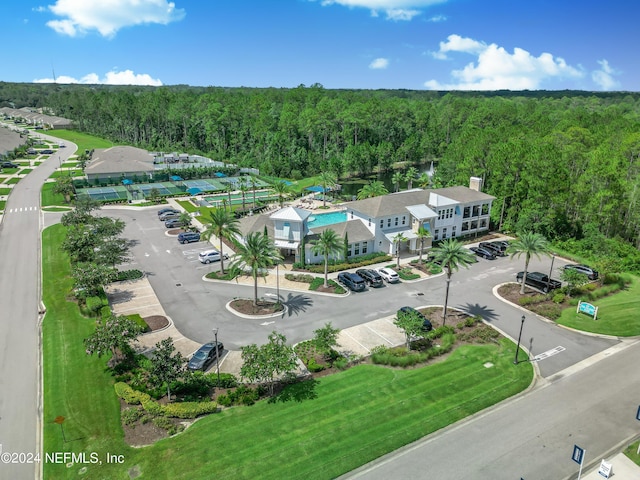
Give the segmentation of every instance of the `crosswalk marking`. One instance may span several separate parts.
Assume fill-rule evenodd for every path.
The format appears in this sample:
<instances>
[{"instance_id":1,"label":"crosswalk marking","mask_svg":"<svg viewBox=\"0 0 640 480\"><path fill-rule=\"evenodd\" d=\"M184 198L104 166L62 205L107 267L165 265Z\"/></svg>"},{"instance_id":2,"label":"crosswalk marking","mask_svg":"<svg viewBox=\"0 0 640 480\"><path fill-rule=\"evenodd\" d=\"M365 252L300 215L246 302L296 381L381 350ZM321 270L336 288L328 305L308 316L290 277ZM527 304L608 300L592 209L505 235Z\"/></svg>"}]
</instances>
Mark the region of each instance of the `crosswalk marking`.
<instances>
[{"instance_id":1,"label":"crosswalk marking","mask_svg":"<svg viewBox=\"0 0 640 480\"><path fill-rule=\"evenodd\" d=\"M37 211L40 209L37 207L32 206L30 207L26 207L12 208L7 211L7 213L23 213L24 210L24 213L32 211Z\"/></svg>"},{"instance_id":2,"label":"crosswalk marking","mask_svg":"<svg viewBox=\"0 0 640 480\"><path fill-rule=\"evenodd\" d=\"M534 357L533 361L539 361L554 355L563 351L566 350L564 346L559 346L552 349L537 355Z\"/></svg>"}]
</instances>

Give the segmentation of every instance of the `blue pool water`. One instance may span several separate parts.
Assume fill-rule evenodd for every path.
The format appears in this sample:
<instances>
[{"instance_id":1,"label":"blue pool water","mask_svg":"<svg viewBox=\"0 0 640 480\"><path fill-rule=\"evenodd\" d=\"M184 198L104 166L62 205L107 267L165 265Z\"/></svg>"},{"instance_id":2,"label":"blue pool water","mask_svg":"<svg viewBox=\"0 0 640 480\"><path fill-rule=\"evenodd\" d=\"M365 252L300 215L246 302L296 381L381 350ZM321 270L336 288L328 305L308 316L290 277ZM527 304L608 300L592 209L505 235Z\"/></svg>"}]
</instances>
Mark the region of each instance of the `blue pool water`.
<instances>
[{"instance_id":1,"label":"blue pool water","mask_svg":"<svg viewBox=\"0 0 640 480\"><path fill-rule=\"evenodd\" d=\"M342 211L343 212L334 212L319 214L313 214L308 218L307 223L308 227L311 229L315 227L319 227L338 223L347 222L347 216L346 212Z\"/></svg>"}]
</instances>

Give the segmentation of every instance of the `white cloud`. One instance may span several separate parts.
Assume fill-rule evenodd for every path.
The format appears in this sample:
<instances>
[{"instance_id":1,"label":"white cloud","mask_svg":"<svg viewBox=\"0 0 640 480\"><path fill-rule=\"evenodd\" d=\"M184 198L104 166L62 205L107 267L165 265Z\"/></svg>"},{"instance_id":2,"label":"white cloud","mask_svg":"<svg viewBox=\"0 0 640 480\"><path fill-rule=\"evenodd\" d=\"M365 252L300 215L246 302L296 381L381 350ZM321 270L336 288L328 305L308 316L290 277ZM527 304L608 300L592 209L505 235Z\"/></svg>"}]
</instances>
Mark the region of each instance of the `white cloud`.
<instances>
[{"instance_id":1,"label":"white cloud","mask_svg":"<svg viewBox=\"0 0 640 480\"><path fill-rule=\"evenodd\" d=\"M591 75L593 81L603 90L613 90L619 88L620 84L614 77L615 75L619 75L620 72L616 70L611 67L606 59L602 59L604 60L598 61L602 69L593 71Z\"/></svg>"},{"instance_id":2,"label":"white cloud","mask_svg":"<svg viewBox=\"0 0 640 480\"><path fill-rule=\"evenodd\" d=\"M55 5L49 5L48 9L57 16L62 18L47 22L48 26L61 34L73 37L95 30L105 37L113 37L121 28L137 25L155 23L165 25L173 21L178 21L185 17L185 10L175 8L175 4L166 0L117 0L99 1L77 0L56 0Z\"/></svg>"},{"instance_id":3,"label":"white cloud","mask_svg":"<svg viewBox=\"0 0 640 480\"><path fill-rule=\"evenodd\" d=\"M453 70L450 75L455 79L455 83L443 84L435 80L430 80L424 83L426 88L441 90L489 90L508 89L512 90L539 89L544 81L555 78L579 78L583 76L583 72L579 69L568 65L561 57L554 57L549 53L543 53L536 58L527 51L516 47L512 53L507 52L504 48L494 44L488 45L482 42L469 38L464 38L457 35L450 35L446 42L441 42L439 51L433 54L434 58L447 59L450 52L459 52L477 56L476 61L468 64L461 70Z\"/></svg>"},{"instance_id":4,"label":"white cloud","mask_svg":"<svg viewBox=\"0 0 640 480\"><path fill-rule=\"evenodd\" d=\"M445 15L439 14L441 15L435 15L431 17L427 20L428 22L437 23L442 22L447 20L447 18Z\"/></svg>"},{"instance_id":5,"label":"white cloud","mask_svg":"<svg viewBox=\"0 0 640 480\"><path fill-rule=\"evenodd\" d=\"M143 85L160 86L164 83L158 79L154 79L149 74L136 74L130 70L122 71L109 71L101 80L96 73L90 73L79 79L68 76L59 76L55 78L55 83L66 84L99 84L122 85ZM35 79L33 83L54 83L52 78L44 78L42 79Z\"/></svg>"},{"instance_id":6,"label":"white cloud","mask_svg":"<svg viewBox=\"0 0 640 480\"><path fill-rule=\"evenodd\" d=\"M370 70L371 69L385 69L387 68L389 64L389 60L385 58L376 58L376 59L372 61L369 65Z\"/></svg>"},{"instance_id":7,"label":"white cloud","mask_svg":"<svg viewBox=\"0 0 640 480\"><path fill-rule=\"evenodd\" d=\"M409 21L422 12L418 9L445 2L449 0L322 0L322 6L337 4L351 8L365 8L370 10L373 16L378 16L378 11L384 11L386 15L386 20L401 21Z\"/></svg>"}]
</instances>

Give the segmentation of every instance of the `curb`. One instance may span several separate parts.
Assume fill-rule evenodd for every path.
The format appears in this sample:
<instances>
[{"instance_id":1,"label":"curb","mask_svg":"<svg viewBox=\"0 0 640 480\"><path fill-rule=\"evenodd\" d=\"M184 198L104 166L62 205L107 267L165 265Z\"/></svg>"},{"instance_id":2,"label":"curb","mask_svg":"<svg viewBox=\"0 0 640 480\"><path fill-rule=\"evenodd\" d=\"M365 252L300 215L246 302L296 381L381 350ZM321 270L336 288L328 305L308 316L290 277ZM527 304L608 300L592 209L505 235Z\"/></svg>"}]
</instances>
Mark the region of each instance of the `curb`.
<instances>
[{"instance_id":1,"label":"curb","mask_svg":"<svg viewBox=\"0 0 640 480\"><path fill-rule=\"evenodd\" d=\"M227 310L238 317L252 320L253 319L257 320L264 319L274 318L279 316L284 317L288 310L288 307L284 304L280 304L283 306L283 310L281 312L277 312L272 314L258 315L251 315L243 314L239 312L232 307L231 308L231 304L235 299L228 302L225 306Z\"/></svg>"}]
</instances>

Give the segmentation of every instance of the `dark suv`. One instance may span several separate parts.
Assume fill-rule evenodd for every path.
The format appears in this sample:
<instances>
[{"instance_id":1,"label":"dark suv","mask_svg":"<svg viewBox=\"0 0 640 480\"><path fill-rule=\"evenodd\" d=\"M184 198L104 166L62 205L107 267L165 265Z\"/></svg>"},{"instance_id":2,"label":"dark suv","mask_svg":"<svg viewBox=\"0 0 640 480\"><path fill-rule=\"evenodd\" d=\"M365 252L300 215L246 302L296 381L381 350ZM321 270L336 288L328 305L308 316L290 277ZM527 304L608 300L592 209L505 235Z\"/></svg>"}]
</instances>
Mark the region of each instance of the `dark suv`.
<instances>
[{"instance_id":1,"label":"dark suv","mask_svg":"<svg viewBox=\"0 0 640 480\"><path fill-rule=\"evenodd\" d=\"M501 247L496 244L492 242L480 242L478 246L487 250L491 251L496 256L506 256L505 252Z\"/></svg>"},{"instance_id":2,"label":"dark suv","mask_svg":"<svg viewBox=\"0 0 640 480\"><path fill-rule=\"evenodd\" d=\"M1 167L4 168L19 168L19 165L16 164L8 161L5 161L1 163Z\"/></svg>"},{"instance_id":3,"label":"dark suv","mask_svg":"<svg viewBox=\"0 0 640 480\"><path fill-rule=\"evenodd\" d=\"M405 314L406 315L414 315L421 319L422 319L423 323L422 330L426 332L431 331L433 327L430 321L420 312L414 308L409 306L405 306L398 309L397 315Z\"/></svg>"},{"instance_id":4,"label":"dark suv","mask_svg":"<svg viewBox=\"0 0 640 480\"><path fill-rule=\"evenodd\" d=\"M338 281L343 284L352 291L357 292L365 290L366 286L365 281L362 277L355 273L344 272L340 272L337 277Z\"/></svg>"},{"instance_id":5,"label":"dark suv","mask_svg":"<svg viewBox=\"0 0 640 480\"><path fill-rule=\"evenodd\" d=\"M381 276L375 271L370 269L358 269L355 273L364 279L366 284L370 287L378 287L383 286L383 280Z\"/></svg>"},{"instance_id":6,"label":"dark suv","mask_svg":"<svg viewBox=\"0 0 640 480\"><path fill-rule=\"evenodd\" d=\"M201 234L198 232L183 232L178 235L178 241L183 244L194 242L199 242L200 240Z\"/></svg>"},{"instance_id":7,"label":"dark suv","mask_svg":"<svg viewBox=\"0 0 640 480\"><path fill-rule=\"evenodd\" d=\"M201 346L191 358L188 363L188 371L196 371L200 370L205 371L218 357L222 353L224 349L222 342L210 342Z\"/></svg>"}]
</instances>

